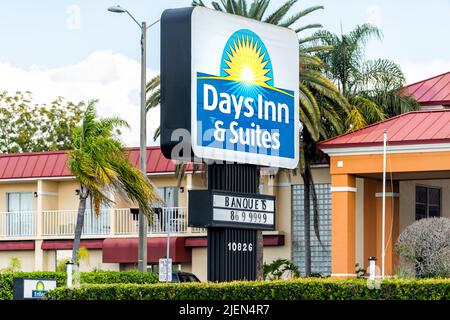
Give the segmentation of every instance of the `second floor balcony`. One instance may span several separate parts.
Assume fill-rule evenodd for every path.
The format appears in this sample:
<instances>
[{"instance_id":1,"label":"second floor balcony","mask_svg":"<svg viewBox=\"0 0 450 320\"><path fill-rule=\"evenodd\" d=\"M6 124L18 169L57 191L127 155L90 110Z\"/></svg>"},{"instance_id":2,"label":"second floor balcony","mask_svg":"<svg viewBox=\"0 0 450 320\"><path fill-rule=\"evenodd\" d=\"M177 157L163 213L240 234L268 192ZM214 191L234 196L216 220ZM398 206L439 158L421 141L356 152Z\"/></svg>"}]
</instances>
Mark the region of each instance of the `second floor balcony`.
<instances>
[{"instance_id":1,"label":"second floor balcony","mask_svg":"<svg viewBox=\"0 0 450 320\"><path fill-rule=\"evenodd\" d=\"M32 211L0 212L0 240L33 239L60 239L64 238L68 239L73 238L74 234L77 216L77 210L44 210L40 212ZM82 238L102 238L126 236L137 236L138 232L138 222L128 208L117 209L113 208L109 209L102 209L98 215L87 209L84 215L84 224L82 234ZM206 229L188 227L187 212L187 208L181 207L163 207L161 208L155 208L152 221L148 227L148 234L152 235L177 234L205 233Z\"/></svg>"}]
</instances>

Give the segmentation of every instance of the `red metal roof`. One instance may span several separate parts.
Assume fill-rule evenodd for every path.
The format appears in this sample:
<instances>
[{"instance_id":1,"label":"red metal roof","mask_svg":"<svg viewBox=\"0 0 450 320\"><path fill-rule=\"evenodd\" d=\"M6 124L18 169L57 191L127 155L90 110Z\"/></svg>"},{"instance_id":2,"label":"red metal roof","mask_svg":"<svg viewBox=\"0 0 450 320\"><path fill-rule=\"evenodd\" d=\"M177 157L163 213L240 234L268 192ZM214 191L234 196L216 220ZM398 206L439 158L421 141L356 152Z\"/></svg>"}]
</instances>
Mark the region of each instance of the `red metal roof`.
<instances>
[{"instance_id":1,"label":"red metal roof","mask_svg":"<svg viewBox=\"0 0 450 320\"><path fill-rule=\"evenodd\" d=\"M425 110L408 112L400 115L371 125L361 129L323 141L319 145L320 149L377 146L383 145L383 135L385 128L387 131L389 145L410 145L440 143L450 143L450 109L442 109L438 110Z\"/></svg>"},{"instance_id":2,"label":"red metal roof","mask_svg":"<svg viewBox=\"0 0 450 320\"><path fill-rule=\"evenodd\" d=\"M420 105L424 106L441 105L450 105L450 70L449 72L406 86L402 90L402 92L405 92L411 95L418 101Z\"/></svg>"},{"instance_id":3,"label":"red metal roof","mask_svg":"<svg viewBox=\"0 0 450 320\"><path fill-rule=\"evenodd\" d=\"M67 151L51 151L47 152L20 153L12 154L0 154L0 179L38 178L47 177L70 177L72 174L66 165L67 157ZM167 159L163 156L159 147L147 147L147 173L167 173L174 172L175 168L175 162ZM128 151L130 160L135 166L139 166L139 148L129 148ZM190 163L188 170L193 169Z\"/></svg>"}]
</instances>

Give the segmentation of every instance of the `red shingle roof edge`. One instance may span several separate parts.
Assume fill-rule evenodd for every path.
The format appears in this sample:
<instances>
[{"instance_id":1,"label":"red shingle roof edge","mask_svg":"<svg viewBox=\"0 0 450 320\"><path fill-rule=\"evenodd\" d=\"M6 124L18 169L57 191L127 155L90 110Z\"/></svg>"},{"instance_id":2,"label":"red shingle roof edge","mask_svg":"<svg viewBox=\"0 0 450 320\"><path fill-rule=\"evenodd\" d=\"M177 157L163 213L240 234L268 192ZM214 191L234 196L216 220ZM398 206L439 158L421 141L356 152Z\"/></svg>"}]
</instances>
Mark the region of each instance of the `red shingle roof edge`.
<instances>
[{"instance_id":1,"label":"red shingle roof edge","mask_svg":"<svg viewBox=\"0 0 450 320\"><path fill-rule=\"evenodd\" d=\"M8 154L0 154L0 179L29 179L36 178L71 177L72 173L67 166L68 151L48 151L46 152L35 152ZM162 153L160 147L147 147L147 173L157 174L158 173L170 173L175 171L175 161L165 158ZM139 148L127 148L127 152L130 160L137 168L139 165ZM192 171L192 164L189 164L187 169Z\"/></svg>"},{"instance_id":2,"label":"red shingle roof edge","mask_svg":"<svg viewBox=\"0 0 450 320\"><path fill-rule=\"evenodd\" d=\"M428 110L414 111L402 114L368 126L364 128L332 138L319 143L320 149L361 147L377 146L381 146L383 142L383 134L385 129L387 132L389 145L412 145L423 144L450 143L450 109L440 109L438 110Z\"/></svg>"}]
</instances>

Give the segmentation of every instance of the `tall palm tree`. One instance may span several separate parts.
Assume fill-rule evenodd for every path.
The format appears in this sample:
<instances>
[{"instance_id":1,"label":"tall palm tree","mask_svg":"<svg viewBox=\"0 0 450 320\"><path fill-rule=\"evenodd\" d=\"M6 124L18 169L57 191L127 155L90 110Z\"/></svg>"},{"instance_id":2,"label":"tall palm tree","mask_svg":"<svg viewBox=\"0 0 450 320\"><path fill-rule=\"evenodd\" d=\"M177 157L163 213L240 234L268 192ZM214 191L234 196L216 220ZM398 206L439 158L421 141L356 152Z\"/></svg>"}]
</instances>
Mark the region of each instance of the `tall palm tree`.
<instances>
[{"instance_id":1,"label":"tall palm tree","mask_svg":"<svg viewBox=\"0 0 450 320\"><path fill-rule=\"evenodd\" d=\"M339 89L350 103L350 113L346 120L346 130L353 130L361 128L367 125L404 112L416 109L418 105L411 97L398 94L405 83L405 78L399 65L388 59L367 60L365 56L365 48L369 40L374 38L379 40L383 37L380 29L370 24L363 24L346 34L337 35L327 31L319 31L314 34L319 37L316 41L316 45L323 45L332 46L334 50L318 52L317 56L327 64L326 75L335 82Z\"/></svg>"},{"instance_id":2,"label":"tall palm tree","mask_svg":"<svg viewBox=\"0 0 450 320\"><path fill-rule=\"evenodd\" d=\"M298 0L289 0L270 13L266 12L271 0L223 0L211 2L211 6L216 10L246 17L280 26L292 28L299 34L299 49L300 64L299 68L300 94L300 119L305 127L301 141L301 160L299 166L299 170L305 185L304 209L305 213L305 244L306 248L305 267L306 276L311 275L310 232L310 197L313 201L314 229L320 242L319 229L319 220L317 202L310 164L317 158L317 150L316 143L321 137L325 138L342 132L344 127L341 122L342 115L348 113L348 103L331 80L326 77L323 72L325 65L316 53L326 50L331 50L331 46L321 44L317 45L314 42L322 38L322 35L302 36L302 32L323 26L317 23L294 27L293 25L300 21L305 16L323 8L323 6L313 6L287 16ZM150 96L147 100L147 111L159 105L160 95L159 83L160 79L158 75L147 84L147 92ZM257 266L258 278L262 278L263 274L262 245L262 233L258 231L258 242L261 246L257 249L258 259ZM206 6L203 0L194 0L192 6ZM154 135L156 139L159 135L159 128Z\"/></svg>"},{"instance_id":3,"label":"tall palm tree","mask_svg":"<svg viewBox=\"0 0 450 320\"><path fill-rule=\"evenodd\" d=\"M80 240L84 223L84 216L88 199L92 200L92 205L97 215L99 214L101 205L111 205L114 201L108 197L108 193L112 191L133 203L137 203L148 217L150 222L152 217L152 202L159 199L149 181L129 160L123 145L117 136L117 128L128 127L127 123L119 118L97 118L95 107L96 99L88 103L82 119L82 124L74 129L72 137L72 151L69 151L68 166L80 184L79 203L72 256L72 262L77 263Z\"/></svg>"}]
</instances>

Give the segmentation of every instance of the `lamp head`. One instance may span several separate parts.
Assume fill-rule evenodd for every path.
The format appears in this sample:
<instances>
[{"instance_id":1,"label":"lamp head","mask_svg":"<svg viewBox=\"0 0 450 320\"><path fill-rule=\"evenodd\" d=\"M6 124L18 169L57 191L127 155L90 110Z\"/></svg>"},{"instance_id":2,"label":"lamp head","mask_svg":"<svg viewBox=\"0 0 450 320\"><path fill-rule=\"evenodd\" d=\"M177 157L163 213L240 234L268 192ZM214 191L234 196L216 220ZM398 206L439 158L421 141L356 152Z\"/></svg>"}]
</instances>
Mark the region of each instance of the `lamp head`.
<instances>
[{"instance_id":1,"label":"lamp head","mask_svg":"<svg viewBox=\"0 0 450 320\"><path fill-rule=\"evenodd\" d=\"M116 6L112 6L108 8L108 11L115 13L123 13L127 12L127 10L123 8L118 5Z\"/></svg>"}]
</instances>

